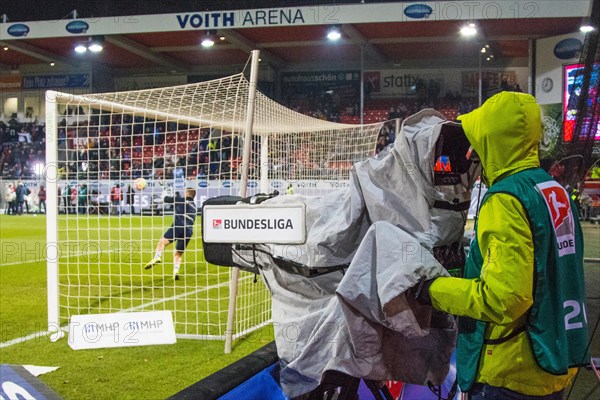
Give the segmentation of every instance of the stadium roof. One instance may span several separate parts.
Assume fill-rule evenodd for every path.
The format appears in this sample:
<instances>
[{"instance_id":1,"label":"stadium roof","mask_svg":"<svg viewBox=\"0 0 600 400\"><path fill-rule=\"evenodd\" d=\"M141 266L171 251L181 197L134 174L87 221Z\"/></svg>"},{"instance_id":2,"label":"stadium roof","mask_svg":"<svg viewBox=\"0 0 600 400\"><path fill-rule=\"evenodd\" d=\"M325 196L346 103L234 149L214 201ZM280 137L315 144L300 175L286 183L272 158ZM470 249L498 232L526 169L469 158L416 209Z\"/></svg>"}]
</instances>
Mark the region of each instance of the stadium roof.
<instances>
[{"instance_id":1,"label":"stadium roof","mask_svg":"<svg viewBox=\"0 0 600 400\"><path fill-rule=\"evenodd\" d=\"M575 0L567 2L544 0L536 2L481 1L476 3L483 6L472 18L467 18L465 5L472 2L367 2L363 4L304 5L324 2L234 2L203 2L203 11L195 11L179 1L162 1L162 14L145 15L158 9L148 4L142 14L136 2L120 2L118 6L102 8L108 12L94 14L99 10L79 9L76 20L72 14L54 21L24 22L28 35L15 37L6 33L10 27L19 24L15 18L23 16L21 11L13 17L7 9L8 22L0 24L0 46L9 50L0 50L0 72L52 63L78 67L91 62L116 74L143 73L192 73L237 72L247 61L251 50L260 48L262 60L279 69L359 68L363 59L364 66L390 67L439 66L472 67L478 64L479 50L483 44L489 44L497 66L528 65L530 40L576 32L583 20L591 12L591 0ZM263 19L227 26L227 16L219 15L212 20L212 10L257 10L249 7L257 3L264 10ZM79 56L72 51L77 43L97 33L104 38L104 51L92 56ZM476 21L480 33L479 40L466 40L459 35L459 28L468 20ZM65 24L77 20L86 22L90 30L73 34L65 31ZM335 44L326 40L326 33L332 25L340 26L343 38ZM210 50L200 47L201 38L209 32L221 39ZM17 2L20 10L31 10L26 0ZM44 28L48 34L35 34L38 27ZM71 4L59 3L59 13ZM411 5L416 14L410 15L407 10ZM239 11L235 18L245 18ZM55 33L57 25L61 27L60 33ZM269 9L274 11L272 23ZM207 28L211 20L216 26ZM301 6L281 6L285 3ZM277 6L271 9L263 8L269 5ZM126 17L131 12L140 14ZM427 7L433 11L427 16ZM299 9L303 18L297 18ZM253 12L249 18L258 18Z\"/></svg>"}]
</instances>

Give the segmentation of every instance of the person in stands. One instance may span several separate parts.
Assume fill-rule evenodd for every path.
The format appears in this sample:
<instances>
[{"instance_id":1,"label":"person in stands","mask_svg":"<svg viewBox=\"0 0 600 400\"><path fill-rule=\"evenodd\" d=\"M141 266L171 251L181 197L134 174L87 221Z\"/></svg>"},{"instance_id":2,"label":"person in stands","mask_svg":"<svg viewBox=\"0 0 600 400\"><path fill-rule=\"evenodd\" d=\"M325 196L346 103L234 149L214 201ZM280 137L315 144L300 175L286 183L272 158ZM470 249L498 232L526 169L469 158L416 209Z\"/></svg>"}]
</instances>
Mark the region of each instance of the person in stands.
<instances>
[{"instance_id":1,"label":"person in stands","mask_svg":"<svg viewBox=\"0 0 600 400\"><path fill-rule=\"evenodd\" d=\"M111 187L110 198L112 206L111 209L111 214L116 215L114 214L120 215L121 213L120 205L122 200L123 200L123 195L122 190L119 184L117 183L116 182L112 189Z\"/></svg>"},{"instance_id":2,"label":"person in stands","mask_svg":"<svg viewBox=\"0 0 600 400\"><path fill-rule=\"evenodd\" d=\"M40 214L42 211L42 205L44 210L44 215L46 212L46 190L44 186L40 185L38 193L39 207L38 209Z\"/></svg>"},{"instance_id":3,"label":"person in stands","mask_svg":"<svg viewBox=\"0 0 600 400\"><path fill-rule=\"evenodd\" d=\"M23 182L19 181L15 190L16 200L15 198L16 210L16 214L21 215L23 214L23 209L25 201L25 196L27 195L25 186L24 186Z\"/></svg>"},{"instance_id":4,"label":"person in stands","mask_svg":"<svg viewBox=\"0 0 600 400\"><path fill-rule=\"evenodd\" d=\"M15 188L13 183L8 183L5 187L5 191L4 193L6 205L6 209L5 214L9 215L13 214L12 215L16 214L16 195Z\"/></svg>"}]
</instances>

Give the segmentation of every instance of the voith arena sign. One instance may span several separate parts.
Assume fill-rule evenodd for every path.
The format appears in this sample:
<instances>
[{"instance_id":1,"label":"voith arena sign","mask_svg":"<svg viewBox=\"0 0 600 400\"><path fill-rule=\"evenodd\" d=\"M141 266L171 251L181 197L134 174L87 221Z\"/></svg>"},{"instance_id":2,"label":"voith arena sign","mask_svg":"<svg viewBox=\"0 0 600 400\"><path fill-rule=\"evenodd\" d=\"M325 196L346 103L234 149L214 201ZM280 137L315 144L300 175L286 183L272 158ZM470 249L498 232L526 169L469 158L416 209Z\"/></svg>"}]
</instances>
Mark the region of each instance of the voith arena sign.
<instances>
[{"instance_id":1,"label":"voith arena sign","mask_svg":"<svg viewBox=\"0 0 600 400\"><path fill-rule=\"evenodd\" d=\"M203 240L208 243L212 243L297 244L302 244L306 240L305 217L305 205L300 204L272 205L267 204L255 205L206 205L203 210Z\"/></svg>"},{"instance_id":2,"label":"voith arena sign","mask_svg":"<svg viewBox=\"0 0 600 400\"><path fill-rule=\"evenodd\" d=\"M197 29L220 28L248 27L261 26L293 25L306 23L303 12L300 8L278 8L274 9L268 9L248 10L217 12L208 12L177 14L176 18L180 28L185 29L192 28Z\"/></svg>"}]
</instances>

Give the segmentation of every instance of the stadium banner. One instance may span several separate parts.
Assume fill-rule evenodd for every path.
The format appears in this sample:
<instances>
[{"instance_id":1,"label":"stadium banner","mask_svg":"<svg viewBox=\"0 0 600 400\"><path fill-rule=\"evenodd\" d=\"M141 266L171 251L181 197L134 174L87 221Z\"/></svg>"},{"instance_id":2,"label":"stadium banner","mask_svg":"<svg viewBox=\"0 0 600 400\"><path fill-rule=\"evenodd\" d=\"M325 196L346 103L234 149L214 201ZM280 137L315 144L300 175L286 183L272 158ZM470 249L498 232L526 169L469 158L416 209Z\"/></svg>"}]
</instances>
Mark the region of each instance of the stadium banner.
<instances>
[{"instance_id":1,"label":"stadium banner","mask_svg":"<svg viewBox=\"0 0 600 400\"><path fill-rule=\"evenodd\" d=\"M441 69L399 69L395 70L372 70L364 72L365 91L367 98L386 98L411 97L418 97L424 99L430 97L435 98L439 97L440 93L445 94L447 90L452 89L455 91L460 91L460 86L454 82L450 85L445 83L446 76L452 72L445 72Z\"/></svg>"},{"instance_id":2,"label":"stadium banner","mask_svg":"<svg viewBox=\"0 0 600 400\"><path fill-rule=\"evenodd\" d=\"M300 104L307 103L318 108L318 101L325 104L330 104L334 106L338 106L342 104L355 104L360 94L360 70L340 70L335 71L294 72L287 72L283 73L281 78L282 84L282 92L288 103L295 106Z\"/></svg>"},{"instance_id":3,"label":"stadium banner","mask_svg":"<svg viewBox=\"0 0 600 400\"><path fill-rule=\"evenodd\" d=\"M516 84L520 84L518 73L514 70L485 70L481 72L483 96L490 93L495 93L502 90L506 90L503 86L505 85L509 88L514 88ZM477 96L479 89L479 71L463 71L462 82L463 94L469 96Z\"/></svg>"},{"instance_id":4,"label":"stadium banner","mask_svg":"<svg viewBox=\"0 0 600 400\"><path fill-rule=\"evenodd\" d=\"M422 100L443 97L450 93L454 95L471 96L478 93L479 71L467 68L457 68L451 69L433 68L407 69L366 70L364 74L365 90L367 98L400 98L404 97L415 98ZM529 74L527 68L519 67L514 67L509 69L497 68L483 68L481 72L485 91L498 90L504 80L511 88L518 84L522 87L527 87L527 78Z\"/></svg>"},{"instance_id":5,"label":"stadium banner","mask_svg":"<svg viewBox=\"0 0 600 400\"><path fill-rule=\"evenodd\" d=\"M9 93L21 90L22 84L22 76L19 74L11 74L9 75L0 75L0 91L4 93Z\"/></svg>"},{"instance_id":6,"label":"stadium banner","mask_svg":"<svg viewBox=\"0 0 600 400\"><path fill-rule=\"evenodd\" d=\"M60 400L61 397L44 384L25 368L23 366L3 364L0 367L0 399L24 399L47 400Z\"/></svg>"},{"instance_id":7,"label":"stadium banner","mask_svg":"<svg viewBox=\"0 0 600 400\"><path fill-rule=\"evenodd\" d=\"M540 104L540 108L542 117L543 133L539 148L539 156L541 160L547 159L549 160L562 158L561 153L563 150L562 142L563 124L563 103L554 103L552 104Z\"/></svg>"},{"instance_id":8,"label":"stadium banner","mask_svg":"<svg viewBox=\"0 0 600 400\"><path fill-rule=\"evenodd\" d=\"M73 315L70 319L68 344L73 350L123 347L170 344L176 343L176 338L171 311L150 311L146 312L138 312L82 315Z\"/></svg>"},{"instance_id":9,"label":"stadium banner","mask_svg":"<svg viewBox=\"0 0 600 400\"><path fill-rule=\"evenodd\" d=\"M139 190L135 188L134 179L114 180L58 180L58 199L59 213L76 213L77 205L77 195L72 194L83 185L87 186L87 202L88 212L92 214L108 214L112 204L110 200L110 189L118 184L122 190L123 198L116 207L120 214L139 214L146 211L158 214L170 211L163 206L162 196L165 191L174 193L178 190L182 196L182 183L187 187L196 189L196 205L200 208L206 199L213 197L239 192L240 180L210 180L200 179L187 179L179 181L176 190L174 180L159 180L147 179L147 185L145 189ZM293 185L296 194L310 195L316 191L323 193L351 186L349 180L270 180L268 193L279 191L281 196L289 184ZM41 179L21 180L30 193L25 198L30 211L34 213L39 211L39 203L38 194L40 187L47 184ZM5 198L4 194L9 183L17 184L19 180L0 179L0 209L6 209ZM250 179L247 183L247 195L251 196L259 192L259 181Z\"/></svg>"},{"instance_id":10,"label":"stadium banner","mask_svg":"<svg viewBox=\"0 0 600 400\"><path fill-rule=\"evenodd\" d=\"M91 74L87 73L82 73L80 74L63 74L43 75L23 76L22 89L25 90L52 89L81 88L91 88Z\"/></svg>"},{"instance_id":11,"label":"stadium banner","mask_svg":"<svg viewBox=\"0 0 600 400\"><path fill-rule=\"evenodd\" d=\"M417 3L409 2L395 5L392 9L388 3L375 4L319 5L300 7L291 7L213 11L201 11L164 14L73 19L27 22L10 22L0 23L0 40L30 39L72 36L81 36L140 33L151 32L168 32L198 30L220 30L264 27L321 25L365 23L445 21L520 18L585 17L589 16L591 0L571 0L567 9L562 2L554 0L539 0L535 2L494 1L482 0L477 2L471 1L421 1Z\"/></svg>"},{"instance_id":12,"label":"stadium banner","mask_svg":"<svg viewBox=\"0 0 600 400\"><path fill-rule=\"evenodd\" d=\"M306 240L305 213L305 206L302 202L295 205L276 205L262 204L250 205L246 204L236 205L205 205L203 213L203 240L208 243L246 243L303 244Z\"/></svg>"}]
</instances>

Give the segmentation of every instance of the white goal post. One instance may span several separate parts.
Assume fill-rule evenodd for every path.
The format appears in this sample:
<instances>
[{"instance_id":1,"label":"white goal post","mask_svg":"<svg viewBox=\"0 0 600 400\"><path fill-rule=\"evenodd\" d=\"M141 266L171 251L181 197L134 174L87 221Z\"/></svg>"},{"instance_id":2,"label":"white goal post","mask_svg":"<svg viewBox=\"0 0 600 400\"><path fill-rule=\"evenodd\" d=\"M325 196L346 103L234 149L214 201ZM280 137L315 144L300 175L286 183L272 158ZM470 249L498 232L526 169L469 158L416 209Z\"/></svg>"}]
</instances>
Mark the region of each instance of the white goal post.
<instances>
[{"instance_id":1,"label":"white goal post","mask_svg":"<svg viewBox=\"0 0 600 400\"><path fill-rule=\"evenodd\" d=\"M163 199L164 194L184 194L188 188L196 191L194 201L198 210L207 198L222 195L249 195L277 190L283 195L290 184L298 195L320 195L347 184L351 164L373 156L382 124L360 125L338 124L306 116L280 105L258 91L252 94L253 79L248 80L243 73L188 85L133 91L79 95L48 91L46 101L46 139L48 322L50 333L64 329L72 315L140 311L172 311L177 337L182 338L209 339L236 339L270 322L270 296L264 284L252 274L210 264L205 261L202 246L201 216L197 218L179 270L175 271L175 242L166 247L158 263L147 269L146 264L155 257L161 239L173 222L174 206Z\"/></svg>"}]
</instances>

